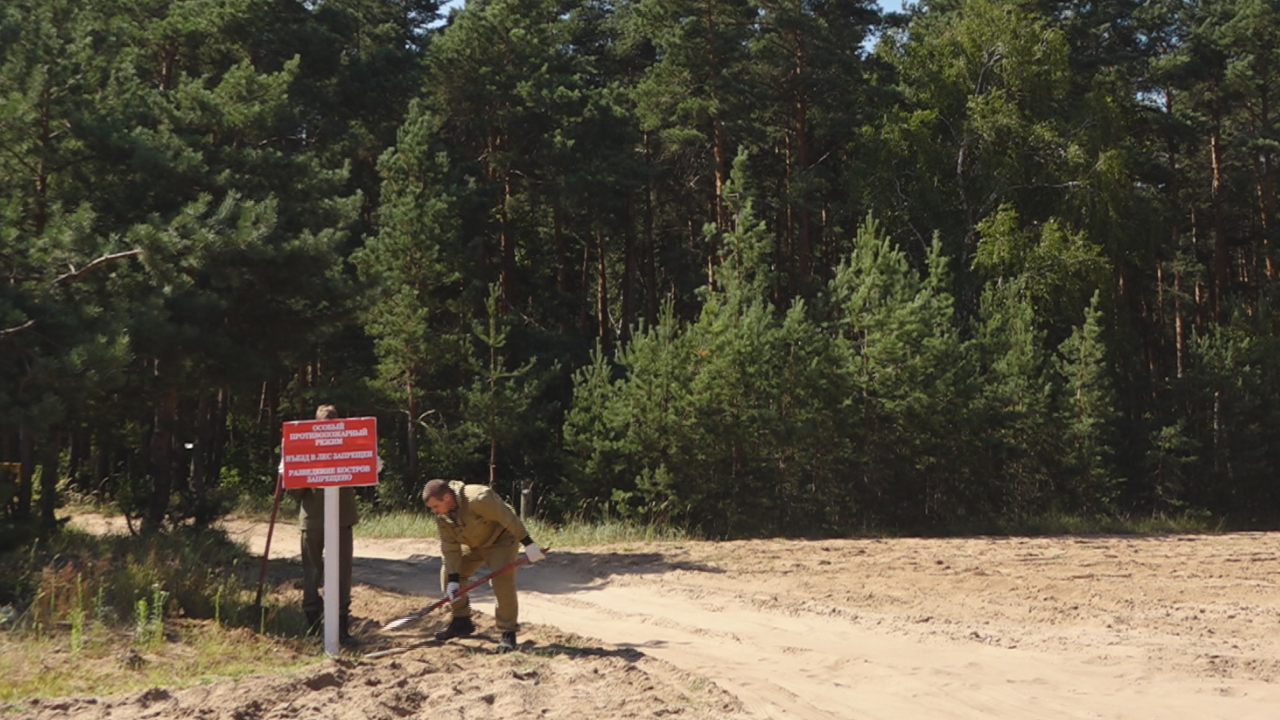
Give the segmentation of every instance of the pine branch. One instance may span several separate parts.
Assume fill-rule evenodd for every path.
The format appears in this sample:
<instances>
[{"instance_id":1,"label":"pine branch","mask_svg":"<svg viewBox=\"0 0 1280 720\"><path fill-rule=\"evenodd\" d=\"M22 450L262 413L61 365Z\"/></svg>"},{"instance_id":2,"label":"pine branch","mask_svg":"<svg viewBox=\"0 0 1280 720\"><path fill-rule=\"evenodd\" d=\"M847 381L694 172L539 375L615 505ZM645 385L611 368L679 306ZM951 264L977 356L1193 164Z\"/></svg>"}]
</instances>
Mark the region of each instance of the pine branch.
<instances>
[{"instance_id":1,"label":"pine branch","mask_svg":"<svg viewBox=\"0 0 1280 720\"><path fill-rule=\"evenodd\" d=\"M142 254L140 247L132 250L104 255L92 261L83 267L78 269L72 266L70 271L54 279L50 284L55 286L69 280L73 280L108 262L118 259ZM0 329L0 337L16 333L33 327L36 323L35 319L29 319L23 324L5 329Z\"/></svg>"},{"instance_id":2,"label":"pine branch","mask_svg":"<svg viewBox=\"0 0 1280 720\"><path fill-rule=\"evenodd\" d=\"M52 284L57 285L67 280L75 279L87 273L97 267L108 262L125 257L136 256L142 254L142 250L138 248L131 250L102 256L92 261L87 265L77 270L73 265L70 272L64 274L53 280Z\"/></svg>"},{"instance_id":3,"label":"pine branch","mask_svg":"<svg viewBox=\"0 0 1280 720\"><path fill-rule=\"evenodd\" d=\"M35 319L30 319L21 325L2 330L0 330L0 337L6 336L32 327L35 323Z\"/></svg>"}]
</instances>

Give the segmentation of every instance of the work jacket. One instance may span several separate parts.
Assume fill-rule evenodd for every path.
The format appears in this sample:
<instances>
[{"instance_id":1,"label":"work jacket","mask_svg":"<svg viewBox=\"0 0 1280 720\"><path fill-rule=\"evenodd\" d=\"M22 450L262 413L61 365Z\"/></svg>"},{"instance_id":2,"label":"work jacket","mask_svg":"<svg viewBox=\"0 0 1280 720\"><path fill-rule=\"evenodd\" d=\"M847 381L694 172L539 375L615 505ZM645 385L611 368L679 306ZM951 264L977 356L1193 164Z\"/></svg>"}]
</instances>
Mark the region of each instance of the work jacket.
<instances>
[{"instance_id":1,"label":"work jacket","mask_svg":"<svg viewBox=\"0 0 1280 720\"><path fill-rule=\"evenodd\" d=\"M468 484L455 480L448 483L457 500L457 507L452 512L436 516L444 565L447 573L452 574L459 572L464 545L468 550L485 549L503 543L516 543L529 536L523 523L512 507L502 499L500 495L487 485Z\"/></svg>"},{"instance_id":2,"label":"work jacket","mask_svg":"<svg viewBox=\"0 0 1280 720\"><path fill-rule=\"evenodd\" d=\"M299 501L299 526L301 530L315 531L324 529L325 488L303 488L288 491ZM358 522L355 491L354 487L339 487L338 491L339 495L339 527L350 527Z\"/></svg>"},{"instance_id":3,"label":"work jacket","mask_svg":"<svg viewBox=\"0 0 1280 720\"><path fill-rule=\"evenodd\" d=\"M299 526L301 530L310 531L324 530L325 488L295 488L288 491L289 495L299 502ZM354 487L339 487L339 528L351 527L358 523L358 514ZM379 474L382 470L383 462L379 454L376 467ZM277 473L284 474L284 460L281 458Z\"/></svg>"}]
</instances>

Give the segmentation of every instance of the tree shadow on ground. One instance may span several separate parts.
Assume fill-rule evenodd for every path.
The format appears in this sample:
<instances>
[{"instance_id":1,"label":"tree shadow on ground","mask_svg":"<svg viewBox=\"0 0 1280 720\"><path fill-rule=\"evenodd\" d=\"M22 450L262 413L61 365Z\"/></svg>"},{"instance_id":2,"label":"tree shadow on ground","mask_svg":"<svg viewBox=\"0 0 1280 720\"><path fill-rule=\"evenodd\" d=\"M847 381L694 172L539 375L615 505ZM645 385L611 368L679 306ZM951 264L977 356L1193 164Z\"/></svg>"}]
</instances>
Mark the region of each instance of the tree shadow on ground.
<instances>
[{"instance_id":1,"label":"tree shadow on ground","mask_svg":"<svg viewBox=\"0 0 1280 720\"><path fill-rule=\"evenodd\" d=\"M599 580L612 576L661 574L677 570L692 572L723 573L722 569L708 564L679 561L671 563L658 553L636 553L596 552L570 550L548 553L547 559L535 565L520 567L518 584L521 589L552 595L588 592L600 588ZM360 556L357 542L353 582L364 583L395 592L432 598L440 596L439 577L441 560L438 556L416 555L404 560ZM472 590L473 598L482 599L492 596L487 584ZM471 577L474 581L490 571L488 567L482 567Z\"/></svg>"},{"instance_id":2,"label":"tree shadow on ground","mask_svg":"<svg viewBox=\"0 0 1280 720\"><path fill-rule=\"evenodd\" d=\"M645 657L644 653L632 647L618 647L614 648L588 647L558 643L519 648L526 655L546 657L592 658L618 658L628 662L634 663Z\"/></svg>"}]
</instances>

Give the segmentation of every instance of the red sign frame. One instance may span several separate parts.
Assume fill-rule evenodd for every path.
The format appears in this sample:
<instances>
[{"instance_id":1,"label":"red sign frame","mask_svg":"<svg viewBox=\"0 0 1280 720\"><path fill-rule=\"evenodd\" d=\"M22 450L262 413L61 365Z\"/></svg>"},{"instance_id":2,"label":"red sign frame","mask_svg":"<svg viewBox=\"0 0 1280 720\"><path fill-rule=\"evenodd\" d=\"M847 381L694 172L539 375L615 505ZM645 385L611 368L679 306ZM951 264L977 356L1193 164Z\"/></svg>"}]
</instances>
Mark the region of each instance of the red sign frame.
<instances>
[{"instance_id":1,"label":"red sign frame","mask_svg":"<svg viewBox=\"0 0 1280 720\"><path fill-rule=\"evenodd\" d=\"M378 484L376 418L368 417L291 421L283 424L282 455L283 488L290 489L325 487L365 486Z\"/></svg>"}]
</instances>

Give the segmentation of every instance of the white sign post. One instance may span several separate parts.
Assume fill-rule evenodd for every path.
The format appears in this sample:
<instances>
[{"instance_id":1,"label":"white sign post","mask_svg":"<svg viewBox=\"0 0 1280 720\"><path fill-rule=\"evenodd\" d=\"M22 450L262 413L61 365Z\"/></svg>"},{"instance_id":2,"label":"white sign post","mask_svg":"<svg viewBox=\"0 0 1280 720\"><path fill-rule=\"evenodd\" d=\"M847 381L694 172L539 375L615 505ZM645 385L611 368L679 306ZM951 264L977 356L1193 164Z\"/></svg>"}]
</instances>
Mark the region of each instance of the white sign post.
<instances>
[{"instance_id":1,"label":"white sign post","mask_svg":"<svg viewBox=\"0 0 1280 720\"><path fill-rule=\"evenodd\" d=\"M339 647L340 583L339 577L340 549L339 487L329 486L324 489L325 500L324 507L325 522L324 537L325 548L324 557L324 649L328 655L337 655Z\"/></svg>"},{"instance_id":2,"label":"white sign post","mask_svg":"<svg viewBox=\"0 0 1280 720\"><path fill-rule=\"evenodd\" d=\"M284 426L282 447L284 489L312 488L324 490L324 647L327 654L335 655L339 652L340 544L339 491L341 487L377 485L377 452L376 419L371 417L287 422Z\"/></svg>"}]
</instances>

